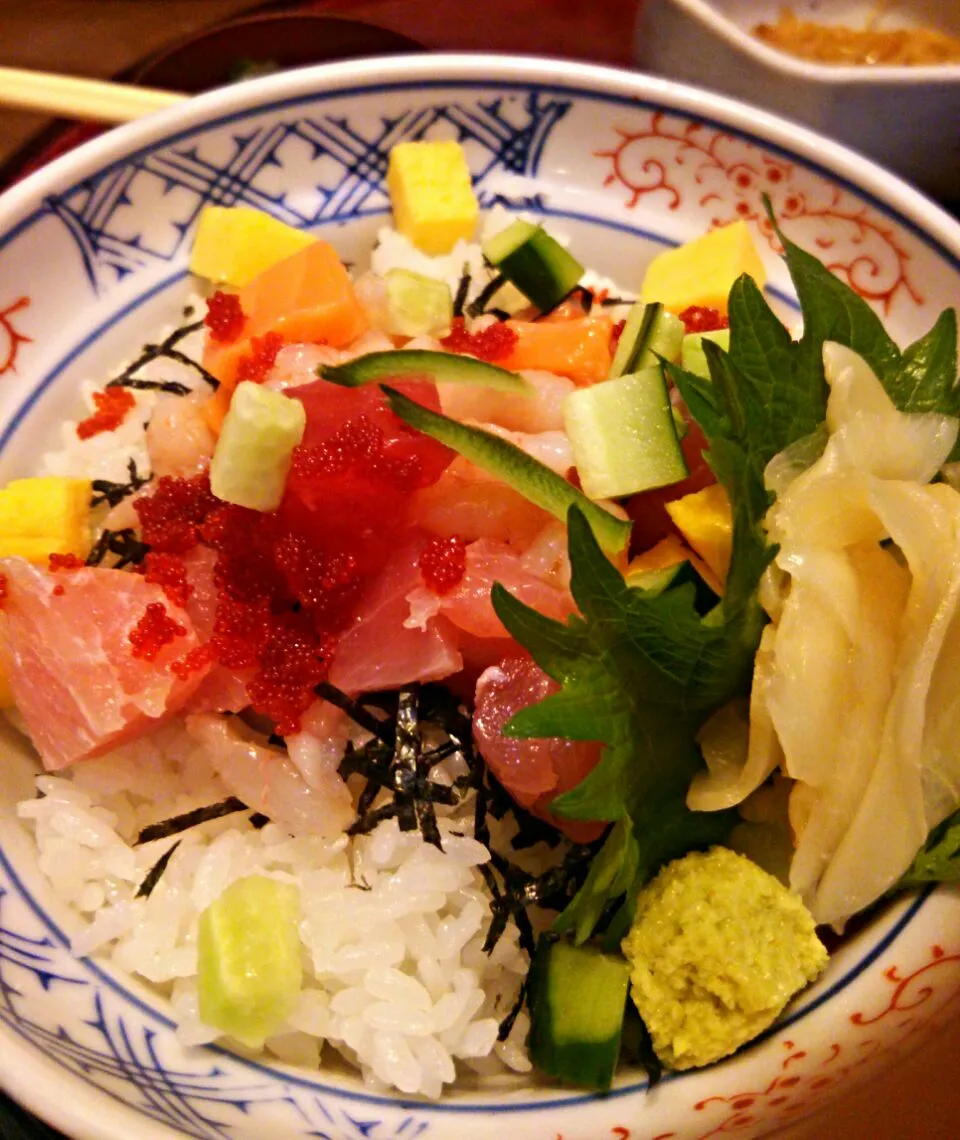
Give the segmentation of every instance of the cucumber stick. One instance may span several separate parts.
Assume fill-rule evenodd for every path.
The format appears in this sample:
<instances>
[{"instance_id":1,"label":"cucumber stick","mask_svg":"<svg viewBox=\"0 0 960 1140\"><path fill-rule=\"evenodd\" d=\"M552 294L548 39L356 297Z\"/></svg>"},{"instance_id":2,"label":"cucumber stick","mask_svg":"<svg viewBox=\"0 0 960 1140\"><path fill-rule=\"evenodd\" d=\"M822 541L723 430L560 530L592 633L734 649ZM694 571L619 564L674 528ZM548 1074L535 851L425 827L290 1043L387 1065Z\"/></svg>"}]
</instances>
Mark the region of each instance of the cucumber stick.
<instances>
[{"instance_id":1,"label":"cucumber stick","mask_svg":"<svg viewBox=\"0 0 960 1140\"><path fill-rule=\"evenodd\" d=\"M531 387L519 375L469 356L429 350L401 350L368 353L341 365L317 367L318 377L345 387L357 387L369 383L412 376L425 376L436 381L466 383L502 391L529 392Z\"/></svg>"},{"instance_id":2,"label":"cucumber stick","mask_svg":"<svg viewBox=\"0 0 960 1140\"><path fill-rule=\"evenodd\" d=\"M623 376L571 392L564 401L565 428L572 445L575 462L584 492L591 499L619 497L680 481L688 474L666 385L658 365L635 374Z\"/></svg>"},{"instance_id":3,"label":"cucumber stick","mask_svg":"<svg viewBox=\"0 0 960 1140\"><path fill-rule=\"evenodd\" d=\"M249 381L243 381L237 386L230 403L210 466L211 489L214 495L226 502L263 512L276 510L282 499L294 449L301 441L306 426L306 414L302 403L279 392Z\"/></svg>"},{"instance_id":4,"label":"cucumber stick","mask_svg":"<svg viewBox=\"0 0 960 1140\"><path fill-rule=\"evenodd\" d=\"M540 226L520 220L516 220L482 245L484 257L541 311L547 311L553 308L576 287L584 272L584 268L571 254Z\"/></svg>"},{"instance_id":5,"label":"cucumber stick","mask_svg":"<svg viewBox=\"0 0 960 1140\"><path fill-rule=\"evenodd\" d=\"M673 363L678 362L685 330L682 322L657 302L645 304L638 301L630 311L619 339L609 373L609 379L636 372L657 364L657 358L662 357Z\"/></svg>"},{"instance_id":6,"label":"cucumber stick","mask_svg":"<svg viewBox=\"0 0 960 1140\"><path fill-rule=\"evenodd\" d=\"M426 408L388 386L382 386L396 415L410 426L443 443L481 468L489 472L556 517L565 522L570 505L576 505L583 511L599 544L609 553L617 553L625 549L632 525L597 505L565 479L515 445L495 434L464 424Z\"/></svg>"},{"instance_id":7,"label":"cucumber stick","mask_svg":"<svg viewBox=\"0 0 960 1140\"><path fill-rule=\"evenodd\" d=\"M297 887L256 873L234 882L200 914L198 933L198 996L201 1021L246 1043L258 1044L281 1027L297 1003L302 983L301 947L299 934L300 898Z\"/></svg>"},{"instance_id":8,"label":"cucumber stick","mask_svg":"<svg viewBox=\"0 0 960 1140\"><path fill-rule=\"evenodd\" d=\"M618 1058L630 979L628 962L622 956L600 952L597 948L542 937L538 943L529 975L529 994L531 1025L527 1044L531 1059L542 1071L553 1077L596 1089L610 1088Z\"/></svg>"}]
</instances>

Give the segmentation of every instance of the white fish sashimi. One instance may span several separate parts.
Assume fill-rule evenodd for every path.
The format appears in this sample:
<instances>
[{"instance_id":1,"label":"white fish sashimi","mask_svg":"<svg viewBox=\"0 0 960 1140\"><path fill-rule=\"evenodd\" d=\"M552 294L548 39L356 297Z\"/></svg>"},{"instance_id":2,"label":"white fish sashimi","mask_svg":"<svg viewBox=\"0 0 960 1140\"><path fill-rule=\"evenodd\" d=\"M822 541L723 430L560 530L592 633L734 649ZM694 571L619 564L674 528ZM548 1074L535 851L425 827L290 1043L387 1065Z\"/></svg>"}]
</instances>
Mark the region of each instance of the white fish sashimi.
<instances>
[{"instance_id":1,"label":"white fish sashimi","mask_svg":"<svg viewBox=\"0 0 960 1140\"><path fill-rule=\"evenodd\" d=\"M228 790L252 809L263 813L295 835L312 835L327 837L340 835L354 818L352 798L346 785L336 774L320 789L310 786L286 754L259 741L234 718L230 720L209 713L186 717L187 732L203 746L212 766Z\"/></svg>"}]
</instances>

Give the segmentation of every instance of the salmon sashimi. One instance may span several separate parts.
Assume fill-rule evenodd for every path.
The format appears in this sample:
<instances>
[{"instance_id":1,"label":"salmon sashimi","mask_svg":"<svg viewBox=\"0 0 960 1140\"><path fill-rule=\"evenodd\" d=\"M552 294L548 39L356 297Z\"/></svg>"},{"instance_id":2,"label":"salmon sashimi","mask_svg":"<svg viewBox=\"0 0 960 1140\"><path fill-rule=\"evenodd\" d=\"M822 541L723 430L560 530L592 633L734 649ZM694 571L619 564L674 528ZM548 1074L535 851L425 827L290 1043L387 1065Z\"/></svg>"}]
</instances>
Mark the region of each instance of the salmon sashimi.
<instances>
[{"instance_id":1,"label":"salmon sashimi","mask_svg":"<svg viewBox=\"0 0 960 1140\"><path fill-rule=\"evenodd\" d=\"M530 544L550 519L548 512L496 478L487 474L465 459L457 457L433 485L415 493L410 500L410 519L423 529L435 535L446 536L456 535L468 542L481 538L510 543L522 548Z\"/></svg>"},{"instance_id":2,"label":"salmon sashimi","mask_svg":"<svg viewBox=\"0 0 960 1140\"><path fill-rule=\"evenodd\" d=\"M219 380L226 391L232 390L240 379L246 378L243 363L257 349L253 339L275 335L284 343L316 343L341 348L358 339L368 326L367 318L357 298L348 272L330 243L319 240L265 270L238 292L244 323L238 336L226 341L208 337L204 346L203 366Z\"/></svg>"},{"instance_id":3,"label":"salmon sashimi","mask_svg":"<svg viewBox=\"0 0 960 1140\"><path fill-rule=\"evenodd\" d=\"M572 741L558 738L518 739L505 736L502 729L516 713L558 691L559 687L529 657L519 654L507 657L485 671L477 683L473 728L475 744L494 775L515 800L534 814L555 826L575 842L591 842L602 834L606 824L564 819L550 812L549 805L555 797L579 784L599 762L604 745L599 742Z\"/></svg>"},{"instance_id":4,"label":"salmon sashimi","mask_svg":"<svg viewBox=\"0 0 960 1140\"><path fill-rule=\"evenodd\" d=\"M7 586L0 625L0 660L5 668L18 709L47 769L54 770L104 752L121 742L145 734L186 703L204 679L208 664L185 670L180 663L200 644L187 612L171 604L160 586L147 582L142 576L115 570L87 567L51 573L19 559L2 559L0 565Z\"/></svg>"}]
</instances>

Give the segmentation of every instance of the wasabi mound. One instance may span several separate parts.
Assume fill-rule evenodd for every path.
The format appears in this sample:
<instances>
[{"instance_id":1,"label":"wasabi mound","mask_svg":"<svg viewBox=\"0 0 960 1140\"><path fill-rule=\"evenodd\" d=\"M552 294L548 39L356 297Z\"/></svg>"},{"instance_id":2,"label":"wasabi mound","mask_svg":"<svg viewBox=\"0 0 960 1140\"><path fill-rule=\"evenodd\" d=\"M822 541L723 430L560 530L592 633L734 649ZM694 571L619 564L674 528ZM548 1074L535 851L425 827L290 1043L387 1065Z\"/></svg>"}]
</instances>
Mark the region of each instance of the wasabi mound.
<instances>
[{"instance_id":1,"label":"wasabi mound","mask_svg":"<svg viewBox=\"0 0 960 1140\"><path fill-rule=\"evenodd\" d=\"M747 858L718 846L706 853L692 853L668 865L639 895L635 920L621 947L631 964L631 993L661 1061L672 1069L687 1069L705 1065L731 1054L770 1025L794 995L822 973L828 954L816 935L813 918L797 896Z\"/></svg>"}]
</instances>

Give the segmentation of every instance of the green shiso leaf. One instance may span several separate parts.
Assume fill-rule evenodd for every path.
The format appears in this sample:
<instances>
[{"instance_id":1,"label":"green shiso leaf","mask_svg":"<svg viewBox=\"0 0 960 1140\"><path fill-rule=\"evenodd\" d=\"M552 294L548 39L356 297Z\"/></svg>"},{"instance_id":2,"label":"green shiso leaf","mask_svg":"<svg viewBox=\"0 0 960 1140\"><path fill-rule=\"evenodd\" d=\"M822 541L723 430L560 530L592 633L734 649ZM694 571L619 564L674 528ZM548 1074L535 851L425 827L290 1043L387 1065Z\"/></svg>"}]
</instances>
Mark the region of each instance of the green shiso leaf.
<instances>
[{"instance_id":1,"label":"green shiso leaf","mask_svg":"<svg viewBox=\"0 0 960 1140\"><path fill-rule=\"evenodd\" d=\"M539 666L561 685L561 691L518 713L506 727L511 736L602 740L606 745L600 763L585 780L550 804L555 813L572 819L620 821L608 837L589 879L560 920L563 929L574 929L578 942L586 939L609 904L646 881L662 863L692 848L723 840L735 820L735 813L694 813L685 807L686 790L701 761L694 737L707 715L748 685L754 645L744 629L746 609L717 627L705 623L694 607L694 589L689 584L654 597L629 586L604 555L580 510L572 507L568 519L573 596L582 615L562 624L537 614L498 585L492 594L495 610L509 632L529 650Z\"/></svg>"},{"instance_id":2,"label":"green shiso leaf","mask_svg":"<svg viewBox=\"0 0 960 1140\"><path fill-rule=\"evenodd\" d=\"M960 808L931 831L925 844L917 854L913 862L896 885L896 890L909 889L932 883L960 883Z\"/></svg>"}]
</instances>

